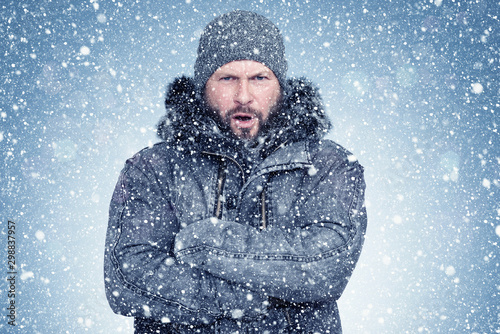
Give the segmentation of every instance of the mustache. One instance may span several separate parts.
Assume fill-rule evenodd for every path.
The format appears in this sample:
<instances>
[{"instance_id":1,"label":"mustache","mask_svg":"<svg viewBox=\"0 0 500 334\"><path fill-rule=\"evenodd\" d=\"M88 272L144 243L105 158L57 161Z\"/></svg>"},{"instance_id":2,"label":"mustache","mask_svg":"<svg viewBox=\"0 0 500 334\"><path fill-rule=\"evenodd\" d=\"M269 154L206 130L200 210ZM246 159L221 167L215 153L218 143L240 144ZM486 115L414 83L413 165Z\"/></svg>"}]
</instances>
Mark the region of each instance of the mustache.
<instances>
[{"instance_id":1,"label":"mustache","mask_svg":"<svg viewBox=\"0 0 500 334\"><path fill-rule=\"evenodd\" d=\"M237 113L243 113L248 114L259 119L260 120L262 120L262 115L259 111L254 109L250 107L240 106L237 107L229 110L228 110L225 116L225 120L230 120L233 115Z\"/></svg>"}]
</instances>

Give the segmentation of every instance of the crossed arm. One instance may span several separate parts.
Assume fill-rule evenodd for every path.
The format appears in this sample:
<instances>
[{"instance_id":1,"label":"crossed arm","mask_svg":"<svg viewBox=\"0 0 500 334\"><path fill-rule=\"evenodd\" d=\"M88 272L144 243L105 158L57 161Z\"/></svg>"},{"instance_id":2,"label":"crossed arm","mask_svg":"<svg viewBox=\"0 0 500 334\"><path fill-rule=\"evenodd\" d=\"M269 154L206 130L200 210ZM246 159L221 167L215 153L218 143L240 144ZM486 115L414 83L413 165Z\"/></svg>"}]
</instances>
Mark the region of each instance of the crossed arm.
<instances>
[{"instance_id":1,"label":"crossed arm","mask_svg":"<svg viewBox=\"0 0 500 334\"><path fill-rule=\"evenodd\" d=\"M174 252L179 259L222 279L240 284L258 292L289 302L295 303L321 301L327 299L338 299L343 291L359 257L366 228L366 213L364 205L364 182L362 168L356 164L346 164L326 172L327 176L321 179L304 201L298 204L299 212L282 219L294 219L296 228L286 229L271 226L261 231L247 225L229 221L220 221L216 219L206 219L190 225L181 231L176 237Z\"/></svg>"}]
</instances>

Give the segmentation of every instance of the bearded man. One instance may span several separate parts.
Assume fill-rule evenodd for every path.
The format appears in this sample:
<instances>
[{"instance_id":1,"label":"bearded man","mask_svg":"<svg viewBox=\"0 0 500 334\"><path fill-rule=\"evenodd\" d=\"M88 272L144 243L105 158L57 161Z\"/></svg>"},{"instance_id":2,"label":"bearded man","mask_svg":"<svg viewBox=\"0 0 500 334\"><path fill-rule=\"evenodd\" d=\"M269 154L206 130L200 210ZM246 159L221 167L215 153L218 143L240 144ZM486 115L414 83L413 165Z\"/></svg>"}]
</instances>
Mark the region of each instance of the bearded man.
<instances>
[{"instance_id":1,"label":"bearded man","mask_svg":"<svg viewBox=\"0 0 500 334\"><path fill-rule=\"evenodd\" d=\"M323 138L331 127L317 89L305 79L288 79L283 38L275 24L256 13L238 10L219 16L208 24L201 36L192 78L180 77L169 85L165 99L166 113L157 127L161 142L143 150L127 161L118 181L111 203L105 255L105 282L108 301L115 313L135 317L135 333L342 333L337 303L359 258L366 228L363 169L353 156L338 144Z\"/></svg>"}]
</instances>

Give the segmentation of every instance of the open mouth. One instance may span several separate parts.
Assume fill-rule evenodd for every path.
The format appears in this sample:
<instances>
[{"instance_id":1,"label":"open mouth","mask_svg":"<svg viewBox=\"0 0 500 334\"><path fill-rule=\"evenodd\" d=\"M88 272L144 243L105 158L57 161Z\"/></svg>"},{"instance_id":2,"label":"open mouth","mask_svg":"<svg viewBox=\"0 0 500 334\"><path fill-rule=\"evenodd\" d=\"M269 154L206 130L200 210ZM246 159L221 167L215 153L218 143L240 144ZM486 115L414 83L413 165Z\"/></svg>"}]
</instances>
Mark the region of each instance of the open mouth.
<instances>
[{"instance_id":1,"label":"open mouth","mask_svg":"<svg viewBox=\"0 0 500 334\"><path fill-rule=\"evenodd\" d=\"M254 114L252 114L240 112L231 116L233 124L237 127L240 128L251 128L256 125L257 119Z\"/></svg>"},{"instance_id":2,"label":"open mouth","mask_svg":"<svg viewBox=\"0 0 500 334\"><path fill-rule=\"evenodd\" d=\"M235 115L234 118L235 119L239 121L248 121L252 119L252 117L248 115Z\"/></svg>"}]
</instances>

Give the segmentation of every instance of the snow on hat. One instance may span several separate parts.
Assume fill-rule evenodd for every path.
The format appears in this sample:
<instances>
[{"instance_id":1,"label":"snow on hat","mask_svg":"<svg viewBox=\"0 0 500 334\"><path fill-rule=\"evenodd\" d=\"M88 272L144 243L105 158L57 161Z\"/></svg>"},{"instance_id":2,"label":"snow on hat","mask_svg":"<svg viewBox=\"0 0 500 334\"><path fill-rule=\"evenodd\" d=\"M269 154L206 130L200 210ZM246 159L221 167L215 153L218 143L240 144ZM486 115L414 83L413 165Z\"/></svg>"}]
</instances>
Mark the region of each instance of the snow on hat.
<instances>
[{"instance_id":1,"label":"snow on hat","mask_svg":"<svg viewBox=\"0 0 500 334\"><path fill-rule=\"evenodd\" d=\"M268 19L256 13L248 11L236 10L217 17L208 24L201 35L194 70L194 78L197 89L201 92L210 76L220 67L232 61L239 60L253 60L261 63L273 71L281 86L285 88L287 65L285 57L285 48L282 35L277 27Z\"/></svg>"}]
</instances>

